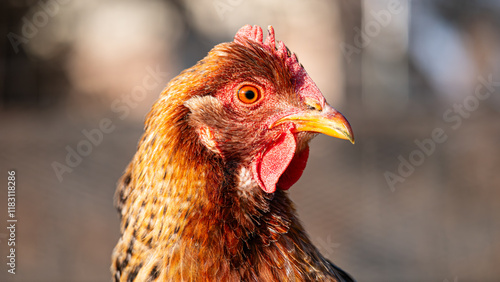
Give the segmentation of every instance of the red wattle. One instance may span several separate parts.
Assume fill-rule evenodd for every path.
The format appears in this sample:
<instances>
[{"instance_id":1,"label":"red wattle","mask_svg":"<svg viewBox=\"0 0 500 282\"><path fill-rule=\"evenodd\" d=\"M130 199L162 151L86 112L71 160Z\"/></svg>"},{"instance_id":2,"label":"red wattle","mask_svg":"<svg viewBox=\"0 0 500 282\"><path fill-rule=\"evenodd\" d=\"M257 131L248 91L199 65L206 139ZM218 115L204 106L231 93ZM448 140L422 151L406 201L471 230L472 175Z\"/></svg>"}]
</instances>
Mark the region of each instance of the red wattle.
<instances>
[{"instance_id":1,"label":"red wattle","mask_svg":"<svg viewBox=\"0 0 500 282\"><path fill-rule=\"evenodd\" d=\"M296 154L295 155L290 163L279 179L277 184L278 188L283 190L287 190L294 184L299 180L306 166L309 154L309 147L307 146L306 148Z\"/></svg>"},{"instance_id":2,"label":"red wattle","mask_svg":"<svg viewBox=\"0 0 500 282\"><path fill-rule=\"evenodd\" d=\"M254 161L252 167L253 176L263 190L267 193L274 193L277 187L284 190L289 189L300 177L306 165L309 153L309 148L307 147L296 155L295 156L296 144L295 137L289 129L274 143L265 151L261 158Z\"/></svg>"}]
</instances>

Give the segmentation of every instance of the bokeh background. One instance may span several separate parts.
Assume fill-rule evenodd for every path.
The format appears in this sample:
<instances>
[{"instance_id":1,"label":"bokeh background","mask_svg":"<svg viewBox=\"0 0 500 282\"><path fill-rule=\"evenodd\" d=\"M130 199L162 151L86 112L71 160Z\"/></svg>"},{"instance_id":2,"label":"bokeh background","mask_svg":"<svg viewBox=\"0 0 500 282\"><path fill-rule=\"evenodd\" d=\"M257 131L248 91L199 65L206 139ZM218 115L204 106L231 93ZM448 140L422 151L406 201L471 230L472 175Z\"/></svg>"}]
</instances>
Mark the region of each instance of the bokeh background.
<instances>
[{"instance_id":1,"label":"bokeh background","mask_svg":"<svg viewBox=\"0 0 500 282\"><path fill-rule=\"evenodd\" d=\"M229 41L243 24L273 25L278 38L296 53L329 102L349 119L356 135L356 145L321 135L312 141L309 163L303 177L289 192L311 237L323 254L361 281L500 281L500 2L492 0L458 0L413 1L401 0L272 1L218 0L213 1L149 0L144 1L90 0L5 0L0 2L0 238L0 281L110 281L110 255L119 235L119 219L112 202L116 182L132 156L143 129L144 116L168 81L203 57L217 43ZM7 274L7 172L15 168L17 177L16 275ZM73 167L57 174L54 167L67 164L67 154L88 140L83 132L96 132L103 120L110 122L113 130L93 145L81 159L72 159Z\"/></svg>"}]
</instances>

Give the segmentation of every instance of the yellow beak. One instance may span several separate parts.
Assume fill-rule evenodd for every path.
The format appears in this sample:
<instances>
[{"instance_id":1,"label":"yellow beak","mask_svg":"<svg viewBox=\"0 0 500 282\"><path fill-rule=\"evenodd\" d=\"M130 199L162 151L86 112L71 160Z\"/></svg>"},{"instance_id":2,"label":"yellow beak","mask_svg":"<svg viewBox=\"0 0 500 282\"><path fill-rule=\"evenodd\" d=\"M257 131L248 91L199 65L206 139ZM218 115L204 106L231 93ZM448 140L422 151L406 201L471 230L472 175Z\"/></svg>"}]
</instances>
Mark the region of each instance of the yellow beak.
<instances>
[{"instance_id":1,"label":"yellow beak","mask_svg":"<svg viewBox=\"0 0 500 282\"><path fill-rule=\"evenodd\" d=\"M328 105L320 111L318 110L312 110L283 117L272 124L271 128L283 123L290 122L294 123L296 131L301 131L321 133L337 138L348 140L354 145L354 135L350 125L346 118L341 114Z\"/></svg>"}]
</instances>

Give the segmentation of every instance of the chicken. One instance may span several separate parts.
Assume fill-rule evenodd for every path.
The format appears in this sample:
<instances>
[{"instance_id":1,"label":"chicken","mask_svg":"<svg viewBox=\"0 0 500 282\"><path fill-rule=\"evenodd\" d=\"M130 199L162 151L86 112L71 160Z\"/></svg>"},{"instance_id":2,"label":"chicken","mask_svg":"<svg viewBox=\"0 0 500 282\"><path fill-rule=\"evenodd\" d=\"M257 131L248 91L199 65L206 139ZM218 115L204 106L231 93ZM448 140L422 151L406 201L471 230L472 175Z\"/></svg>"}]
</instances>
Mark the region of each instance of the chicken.
<instances>
[{"instance_id":1,"label":"chicken","mask_svg":"<svg viewBox=\"0 0 500 282\"><path fill-rule=\"evenodd\" d=\"M119 183L116 194L116 204L121 216L121 237L113 252L111 270L115 281L352 281L351 277L326 259L311 242L297 217L293 205L286 192L300 177L306 165L309 152L308 142L317 134L321 133L354 142L353 132L347 120L330 106L298 60L281 41L276 43L274 31L270 26L265 42L261 27L246 25L238 31L233 42L219 44L194 66L184 71L169 83L148 115L145 128L136 153Z\"/></svg>"}]
</instances>

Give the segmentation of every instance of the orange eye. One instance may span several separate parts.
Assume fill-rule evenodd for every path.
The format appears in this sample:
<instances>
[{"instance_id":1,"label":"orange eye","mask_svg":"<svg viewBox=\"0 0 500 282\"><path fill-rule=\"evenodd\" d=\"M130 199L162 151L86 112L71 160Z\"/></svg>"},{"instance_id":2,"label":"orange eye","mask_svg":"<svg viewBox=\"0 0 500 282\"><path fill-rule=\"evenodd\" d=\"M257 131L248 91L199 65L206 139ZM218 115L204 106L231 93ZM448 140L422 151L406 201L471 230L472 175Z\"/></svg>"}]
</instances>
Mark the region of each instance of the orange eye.
<instances>
[{"instance_id":1,"label":"orange eye","mask_svg":"<svg viewBox=\"0 0 500 282\"><path fill-rule=\"evenodd\" d=\"M243 86L239 89L237 94L240 101L246 104L251 104L257 102L260 98L260 92L258 88L254 86L248 85L244 85L246 86Z\"/></svg>"}]
</instances>

